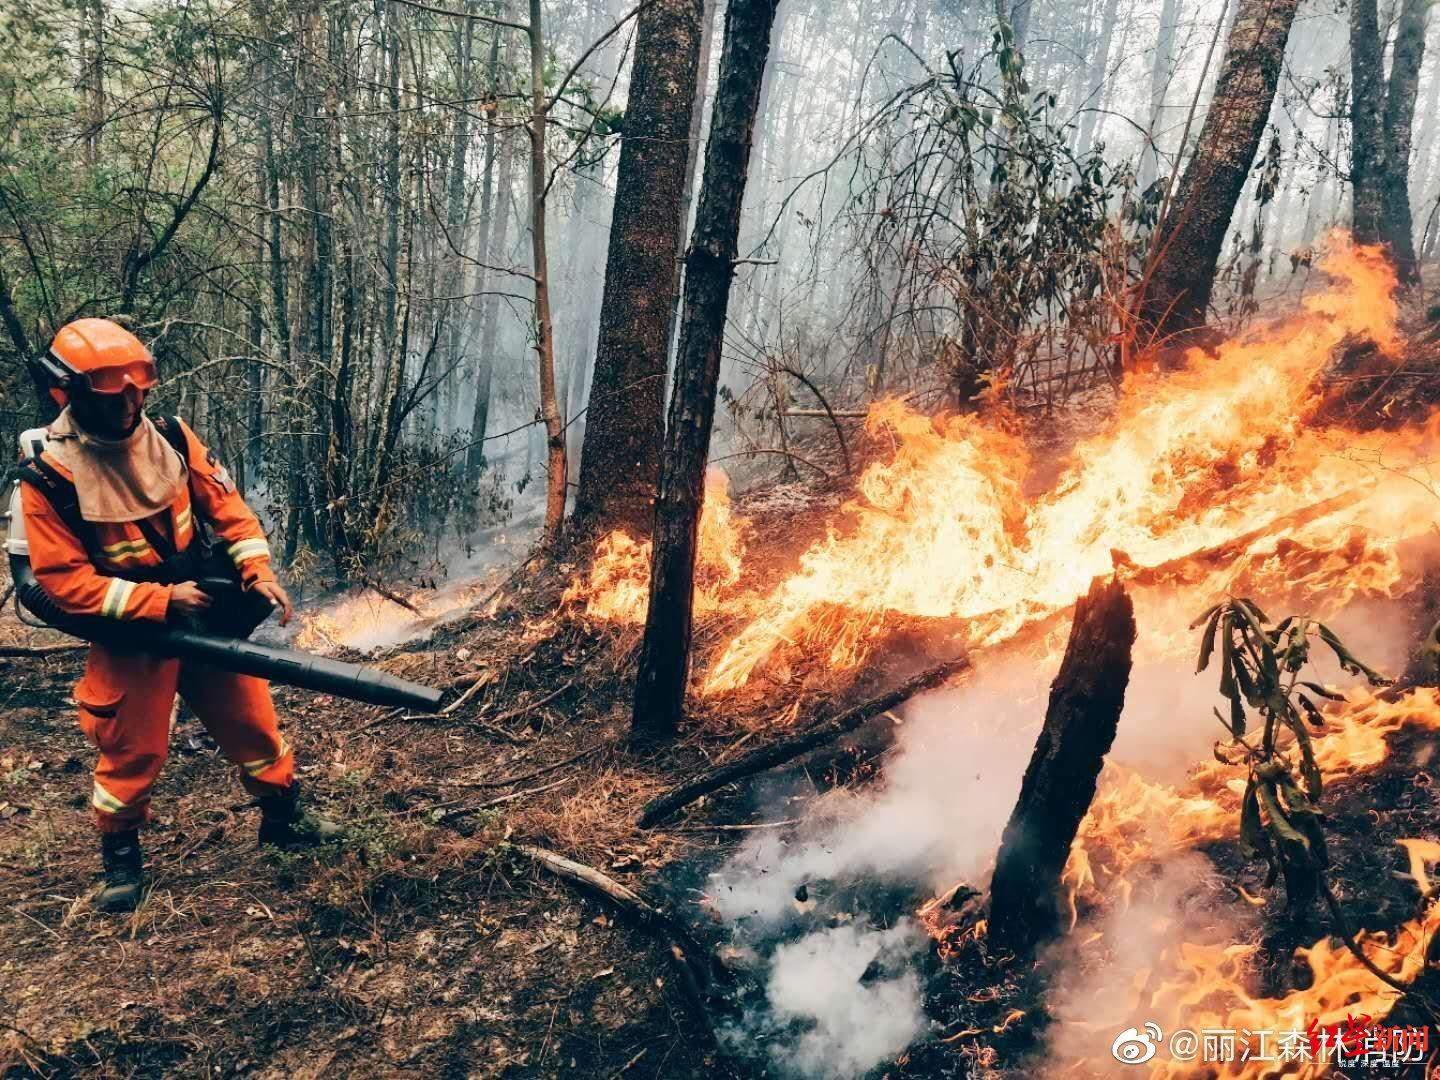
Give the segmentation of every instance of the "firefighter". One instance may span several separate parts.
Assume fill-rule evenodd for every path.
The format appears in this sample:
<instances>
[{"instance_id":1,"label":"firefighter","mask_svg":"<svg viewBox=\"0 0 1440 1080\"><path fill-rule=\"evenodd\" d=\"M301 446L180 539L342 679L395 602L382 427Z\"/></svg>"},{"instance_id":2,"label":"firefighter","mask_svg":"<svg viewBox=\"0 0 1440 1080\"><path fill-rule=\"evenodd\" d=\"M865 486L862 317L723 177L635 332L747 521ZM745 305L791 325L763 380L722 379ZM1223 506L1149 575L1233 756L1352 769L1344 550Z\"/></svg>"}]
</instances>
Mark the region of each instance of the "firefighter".
<instances>
[{"instance_id":1,"label":"firefighter","mask_svg":"<svg viewBox=\"0 0 1440 1080\"><path fill-rule=\"evenodd\" d=\"M47 482L22 484L22 505L32 570L43 589L67 612L123 621L201 618L212 600L194 581L196 539L208 528L218 539L244 586L282 610L282 626L292 617L292 602L272 571L265 533L226 472L187 425L175 418L154 420L143 411L147 394L157 383L156 363L141 341L113 321L87 317L61 328L40 364L49 379L51 395L62 410L24 466ZM99 829L105 885L96 902L103 911L132 911L140 901L144 879L139 830L149 817L152 788L164 762L177 691L204 724L261 808L260 842L293 849L339 838L340 827L301 808L292 750L279 732L267 681L168 658L94 644L75 694L81 730L99 752L91 802Z\"/></svg>"}]
</instances>

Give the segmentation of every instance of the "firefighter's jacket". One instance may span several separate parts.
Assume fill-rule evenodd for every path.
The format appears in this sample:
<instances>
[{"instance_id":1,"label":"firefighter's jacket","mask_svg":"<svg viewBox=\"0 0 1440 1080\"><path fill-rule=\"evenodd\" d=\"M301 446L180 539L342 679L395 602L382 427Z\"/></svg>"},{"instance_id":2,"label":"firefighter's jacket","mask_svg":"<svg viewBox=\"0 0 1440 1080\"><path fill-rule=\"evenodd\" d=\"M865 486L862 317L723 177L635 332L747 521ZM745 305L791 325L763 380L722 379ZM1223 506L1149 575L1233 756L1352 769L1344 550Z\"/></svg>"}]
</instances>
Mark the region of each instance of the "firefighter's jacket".
<instances>
[{"instance_id":1,"label":"firefighter's jacket","mask_svg":"<svg viewBox=\"0 0 1440 1080\"><path fill-rule=\"evenodd\" d=\"M90 551L56 512L43 493L30 484L20 484L25 539L30 564L40 585L66 612L125 620L165 620L173 586L138 579L153 576L166 557L147 539L147 530L183 553L196 536L193 501L238 570L246 589L264 581L275 581L268 545L259 521L240 495L225 469L184 422L178 420L187 451L188 482L170 507L144 522L85 523L93 532ZM42 455L42 461L70 483L74 478L48 451Z\"/></svg>"}]
</instances>

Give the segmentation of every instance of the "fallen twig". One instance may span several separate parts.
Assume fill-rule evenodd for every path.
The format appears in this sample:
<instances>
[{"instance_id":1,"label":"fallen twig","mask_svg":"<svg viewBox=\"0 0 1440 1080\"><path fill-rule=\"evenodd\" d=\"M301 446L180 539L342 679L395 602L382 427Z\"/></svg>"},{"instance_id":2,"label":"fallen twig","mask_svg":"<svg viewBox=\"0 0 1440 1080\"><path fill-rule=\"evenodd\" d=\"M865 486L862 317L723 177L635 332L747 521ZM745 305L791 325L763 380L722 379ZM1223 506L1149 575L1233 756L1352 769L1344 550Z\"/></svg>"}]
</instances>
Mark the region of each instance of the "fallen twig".
<instances>
[{"instance_id":1,"label":"fallen twig","mask_svg":"<svg viewBox=\"0 0 1440 1080\"><path fill-rule=\"evenodd\" d=\"M571 781L575 777L567 776L550 784L535 788L513 792L479 803L466 806L460 806L466 799L455 799L401 812L405 814L416 813L433 813L437 811L445 811L435 820L437 824L444 824L480 811L528 796L550 791Z\"/></svg>"},{"instance_id":2,"label":"fallen twig","mask_svg":"<svg viewBox=\"0 0 1440 1080\"><path fill-rule=\"evenodd\" d=\"M511 710L496 717L488 719L490 724L497 724L518 718L542 707L573 686L573 681L568 681L561 686L536 702Z\"/></svg>"},{"instance_id":3,"label":"fallen twig","mask_svg":"<svg viewBox=\"0 0 1440 1080\"><path fill-rule=\"evenodd\" d=\"M454 701L440 710L440 715L448 715L454 712L480 689L491 681L494 672L486 671L478 675L474 681L464 693Z\"/></svg>"},{"instance_id":4,"label":"fallen twig","mask_svg":"<svg viewBox=\"0 0 1440 1080\"><path fill-rule=\"evenodd\" d=\"M496 780L468 783L463 786L472 789L483 789L509 786L515 783L536 778L579 761L599 751L602 746L592 746L558 762L524 773Z\"/></svg>"},{"instance_id":5,"label":"fallen twig","mask_svg":"<svg viewBox=\"0 0 1440 1080\"><path fill-rule=\"evenodd\" d=\"M551 874L584 887L608 900L657 936L666 944L688 994L711 1030L707 1000L710 988L717 978L728 974L719 961L700 946L682 926L665 912L623 884L593 868L565 857L553 851L533 845L516 845L514 849Z\"/></svg>"},{"instance_id":6,"label":"fallen twig","mask_svg":"<svg viewBox=\"0 0 1440 1080\"><path fill-rule=\"evenodd\" d=\"M408 610L418 616L424 617L424 613L414 604L369 578L363 578L364 585L385 599Z\"/></svg>"},{"instance_id":7,"label":"fallen twig","mask_svg":"<svg viewBox=\"0 0 1440 1080\"><path fill-rule=\"evenodd\" d=\"M88 649L88 645L83 643L28 647L24 646L0 646L0 658L39 658Z\"/></svg>"},{"instance_id":8,"label":"fallen twig","mask_svg":"<svg viewBox=\"0 0 1440 1080\"><path fill-rule=\"evenodd\" d=\"M703 833L715 831L746 831L772 829L792 826L798 824L802 819L795 818L772 822L768 822L732 824L702 824L680 828L674 831L686 833Z\"/></svg>"},{"instance_id":9,"label":"fallen twig","mask_svg":"<svg viewBox=\"0 0 1440 1080\"><path fill-rule=\"evenodd\" d=\"M704 774L647 803L638 822L639 828L650 828L696 800L736 781L777 766L853 731L873 717L896 707L917 694L940 685L970 664L964 656L948 660L913 677L888 692L848 709L833 719L816 725L796 735L781 739L758 749L731 763Z\"/></svg>"},{"instance_id":10,"label":"fallen twig","mask_svg":"<svg viewBox=\"0 0 1440 1080\"><path fill-rule=\"evenodd\" d=\"M453 676L445 683L446 689L458 689L471 686L475 681L490 673L487 669L467 672Z\"/></svg>"}]
</instances>

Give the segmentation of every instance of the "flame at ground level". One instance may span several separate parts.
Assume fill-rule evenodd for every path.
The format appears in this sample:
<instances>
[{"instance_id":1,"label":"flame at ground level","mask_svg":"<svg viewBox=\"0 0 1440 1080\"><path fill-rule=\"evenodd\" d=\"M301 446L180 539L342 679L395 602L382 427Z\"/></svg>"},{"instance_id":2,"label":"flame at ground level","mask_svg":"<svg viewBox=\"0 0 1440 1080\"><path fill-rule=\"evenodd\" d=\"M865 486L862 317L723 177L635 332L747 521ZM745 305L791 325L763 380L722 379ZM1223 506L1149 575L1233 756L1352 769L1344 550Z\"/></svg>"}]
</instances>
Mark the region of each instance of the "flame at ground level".
<instances>
[{"instance_id":1,"label":"flame at ground level","mask_svg":"<svg viewBox=\"0 0 1440 1080\"><path fill-rule=\"evenodd\" d=\"M1132 887L1127 873L1140 863L1237 834L1240 802L1247 776L1245 765L1208 761L1196 767L1183 790L1150 780L1135 771L1108 761L1101 774L1096 795L1076 837L1063 875L1074 925L1077 899L1099 900L1103 896L1124 906ZM1344 702L1325 712L1326 730L1313 736L1314 755L1327 783L1373 768L1386 760L1388 736L1405 725L1440 732L1440 690L1419 687L1391 702L1362 687L1350 690Z\"/></svg>"},{"instance_id":2,"label":"flame at ground level","mask_svg":"<svg viewBox=\"0 0 1440 1080\"><path fill-rule=\"evenodd\" d=\"M1166 1033L1182 1028L1198 1032L1208 1029L1237 1032L1239 1041L1247 1046L1251 1059L1206 1064L1158 1060L1151 1068L1151 1078L1235 1076L1259 1079L1284 1076L1315 1077L1332 1075L1333 1066L1296 1057L1283 1061L1285 1032L1307 1032L1312 1024L1327 1028L1361 1017L1382 1021L1401 995L1370 971L1341 943L1326 937L1311 947L1296 949L1296 958L1310 970L1312 985L1274 998L1253 997L1245 988L1245 964L1258 947L1241 944L1205 946L1182 943L1173 968L1153 991L1136 994L1135 1013L1156 1021ZM1425 969L1428 943L1440 930L1440 898L1436 898L1425 865L1440 863L1440 842L1409 838L1397 842L1406 849L1410 874L1420 889L1422 912L1392 933L1357 933L1356 943L1375 966L1400 984L1409 984ZM1263 1039L1259 1032L1277 1034ZM1260 1055L1277 1060L1256 1060Z\"/></svg>"},{"instance_id":3,"label":"flame at ground level","mask_svg":"<svg viewBox=\"0 0 1440 1080\"><path fill-rule=\"evenodd\" d=\"M1242 542L1224 561L1269 559L1271 572L1305 575L1317 589L1352 575L1355 560L1333 555L1369 542L1353 532L1357 519L1391 543L1429 527L1431 515L1417 508L1434 494L1404 476L1431 440L1421 430L1375 437L1309 427L1320 398L1315 383L1337 347L1348 339L1371 340L1389 354L1397 349L1393 272L1378 251L1336 239L1322 265L1334 282L1293 317L1272 321L1194 361L1186 372L1132 376L1108 429L1076 446L1069 467L1045 495L1028 502L1022 490L1029 469L1025 447L1018 439L969 415L930 419L892 400L874 405L867 422L871 433L889 432L897 444L892 458L870 465L845 509L851 520L805 552L799 570L757 605L759 614L729 645L705 678L705 693L736 690L786 642L818 646L836 668L856 664L874 624L892 614L964 619L973 645L1003 642L1028 622L1068 607L1095 576L1121 564L1147 572L1176 572L1176 564Z\"/></svg>"},{"instance_id":4,"label":"flame at ground level","mask_svg":"<svg viewBox=\"0 0 1440 1080\"><path fill-rule=\"evenodd\" d=\"M583 612L588 618L636 624L645 622L648 601L652 545L650 541L638 541L618 529L600 540L587 575L572 582L562 596L562 604L583 604ZM731 600L740 578L749 522L734 514L728 494L728 478L722 470L713 467L707 470L703 507L699 527L695 608L700 613L718 610Z\"/></svg>"}]
</instances>

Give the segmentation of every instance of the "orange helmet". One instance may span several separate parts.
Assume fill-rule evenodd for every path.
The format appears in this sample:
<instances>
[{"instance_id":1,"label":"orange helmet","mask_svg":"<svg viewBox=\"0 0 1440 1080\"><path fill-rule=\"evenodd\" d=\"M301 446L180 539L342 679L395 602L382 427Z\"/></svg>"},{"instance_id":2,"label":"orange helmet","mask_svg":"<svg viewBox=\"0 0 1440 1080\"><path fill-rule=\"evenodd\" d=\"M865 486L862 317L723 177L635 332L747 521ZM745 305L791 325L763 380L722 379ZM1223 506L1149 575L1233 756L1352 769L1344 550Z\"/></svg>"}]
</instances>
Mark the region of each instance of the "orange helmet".
<instances>
[{"instance_id":1,"label":"orange helmet","mask_svg":"<svg viewBox=\"0 0 1440 1080\"><path fill-rule=\"evenodd\" d=\"M117 394L132 386L147 391L158 383L157 368L150 352L138 338L113 321L96 318L84 318L67 324L56 333L48 353L39 358L39 364L52 380L51 396L63 407L72 391L80 390L104 394Z\"/></svg>"}]
</instances>

